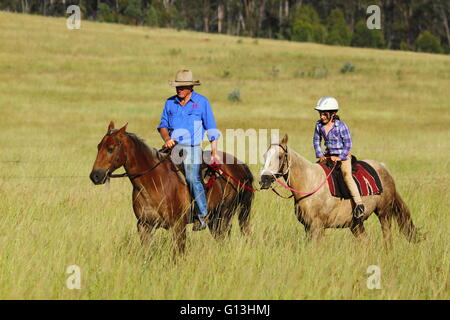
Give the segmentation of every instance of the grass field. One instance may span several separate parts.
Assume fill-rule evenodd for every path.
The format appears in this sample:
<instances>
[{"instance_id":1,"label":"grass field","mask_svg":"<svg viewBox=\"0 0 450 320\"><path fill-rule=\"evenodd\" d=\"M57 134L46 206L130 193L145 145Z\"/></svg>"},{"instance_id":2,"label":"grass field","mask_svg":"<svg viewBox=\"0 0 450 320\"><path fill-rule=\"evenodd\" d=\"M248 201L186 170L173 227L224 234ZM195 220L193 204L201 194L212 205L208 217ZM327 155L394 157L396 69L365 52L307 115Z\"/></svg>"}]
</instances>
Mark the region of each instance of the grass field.
<instances>
[{"instance_id":1,"label":"grass field","mask_svg":"<svg viewBox=\"0 0 450 320\"><path fill-rule=\"evenodd\" d=\"M450 74L450 56L396 51L361 49L245 38L180 31L95 23L83 21L80 30L67 30L65 19L0 13L0 299L449 299L449 238ZM341 106L340 116L352 130L354 144L353 153L362 159L375 159L385 163L395 178L399 191L411 209L414 222L427 238L419 244L410 244L394 229L394 250L384 250L379 222L374 215L365 223L370 243L359 245L348 229L326 231L324 240L318 245L305 245L303 226L295 219L292 201L278 198L271 192L256 192L252 215L253 234L245 239L235 227L229 240L217 243L208 232L192 233L189 228L187 253L175 264L171 262L172 236L164 230L158 231L150 247L141 249L131 205L131 185L128 180L115 179L109 186L94 186L88 177L95 159L97 144L105 133L110 119L118 126L129 122L128 130L144 138L150 146L160 147L162 143L156 129L165 99L175 93L168 83L180 68L191 68L203 84L197 91L210 98L219 129L235 128L276 129L289 134L291 147L313 161L312 132L318 114L311 108L322 95L336 96ZM67 269L72 264L81 268L81 290L70 290L66 287ZM369 290L366 285L370 264L381 268L381 290ZM240 90L242 102L232 103L226 98L235 88ZM354 72L344 74L339 71L347 61L357 67ZM262 165L251 165L252 171L256 177Z\"/></svg>"}]
</instances>

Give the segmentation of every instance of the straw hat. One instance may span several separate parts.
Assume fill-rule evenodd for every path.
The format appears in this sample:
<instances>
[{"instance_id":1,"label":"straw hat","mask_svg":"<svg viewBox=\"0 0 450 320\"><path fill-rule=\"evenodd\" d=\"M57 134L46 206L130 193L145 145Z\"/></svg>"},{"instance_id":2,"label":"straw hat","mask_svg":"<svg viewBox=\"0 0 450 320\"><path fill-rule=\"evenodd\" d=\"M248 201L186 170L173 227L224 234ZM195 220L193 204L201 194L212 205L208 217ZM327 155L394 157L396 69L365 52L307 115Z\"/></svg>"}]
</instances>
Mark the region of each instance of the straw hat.
<instances>
[{"instance_id":1,"label":"straw hat","mask_svg":"<svg viewBox=\"0 0 450 320\"><path fill-rule=\"evenodd\" d=\"M199 80L193 80L193 75L191 71L189 70L180 70L176 73L175 80L176 81L169 81L170 85L175 87L180 86L194 86L199 85L201 84Z\"/></svg>"}]
</instances>

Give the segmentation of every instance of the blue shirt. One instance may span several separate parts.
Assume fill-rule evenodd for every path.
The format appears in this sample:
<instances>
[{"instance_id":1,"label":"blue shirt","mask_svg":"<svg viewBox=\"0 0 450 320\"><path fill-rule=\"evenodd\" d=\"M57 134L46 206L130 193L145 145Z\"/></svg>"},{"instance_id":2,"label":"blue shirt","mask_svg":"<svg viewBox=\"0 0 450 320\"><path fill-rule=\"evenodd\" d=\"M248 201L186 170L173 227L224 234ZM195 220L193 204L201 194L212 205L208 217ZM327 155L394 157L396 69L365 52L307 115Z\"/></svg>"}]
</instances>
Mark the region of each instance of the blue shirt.
<instances>
[{"instance_id":1,"label":"blue shirt","mask_svg":"<svg viewBox=\"0 0 450 320\"><path fill-rule=\"evenodd\" d=\"M345 123L339 120L335 120L334 124L327 134L325 134L325 125L322 124L321 120L318 120L315 127L313 142L317 159L325 155L322 152L321 146L321 142L322 138L324 139L326 148L325 153L328 155L336 155L343 160L347 160L347 156L351 149L352 145L352 141L349 129Z\"/></svg>"},{"instance_id":2,"label":"blue shirt","mask_svg":"<svg viewBox=\"0 0 450 320\"><path fill-rule=\"evenodd\" d=\"M193 91L190 99L183 107L180 103L180 100L177 95L168 98L166 102L162 113L160 125L158 126L158 130L161 128L167 128L171 138L181 144L194 146L195 145L200 145L203 140L205 130L206 130L209 141L212 141L218 139L220 135L216 125L214 117L209 100L205 97Z\"/></svg>"}]
</instances>

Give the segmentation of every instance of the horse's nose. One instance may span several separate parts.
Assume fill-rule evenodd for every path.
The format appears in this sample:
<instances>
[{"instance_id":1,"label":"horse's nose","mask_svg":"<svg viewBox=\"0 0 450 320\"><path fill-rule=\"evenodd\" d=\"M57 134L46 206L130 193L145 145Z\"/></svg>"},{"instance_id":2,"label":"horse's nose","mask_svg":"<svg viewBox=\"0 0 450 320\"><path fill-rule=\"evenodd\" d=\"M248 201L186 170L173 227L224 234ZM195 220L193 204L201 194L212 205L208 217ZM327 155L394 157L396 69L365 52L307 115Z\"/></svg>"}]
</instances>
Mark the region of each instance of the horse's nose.
<instances>
[{"instance_id":1,"label":"horse's nose","mask_svg":"<svg viewBox=\"0 0 450 320\"><path fill-rule=\"evenodd\" d=\"M268 189L271 185L274 180L272 175L262 175L261 178L260 183L261 189Z\"/></svg>"},{"instance_id":2,"label":"horse's nose","mask_svg":"<svg viewBox=\"0 0 450 320\"><path fill-rule=\"evenodd\" d=\"M104 172L100 170L93 170L90 175L90 178L93 183L97 185L102 183L103 179L104 181L105 172Z\"/></svg>"}]
</instances>

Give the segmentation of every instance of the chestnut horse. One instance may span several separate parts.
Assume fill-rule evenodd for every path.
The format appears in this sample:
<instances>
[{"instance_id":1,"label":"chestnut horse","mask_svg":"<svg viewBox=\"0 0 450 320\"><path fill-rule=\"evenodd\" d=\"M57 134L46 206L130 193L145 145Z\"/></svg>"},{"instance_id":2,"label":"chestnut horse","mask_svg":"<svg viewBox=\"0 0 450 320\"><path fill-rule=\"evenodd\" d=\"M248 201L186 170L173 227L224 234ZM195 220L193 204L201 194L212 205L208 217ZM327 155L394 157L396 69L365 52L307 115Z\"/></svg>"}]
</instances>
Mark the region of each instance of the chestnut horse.
<instances>
[{"instance_id":1,"label":"chestnut horse","mask_svg":"<svg viewBox=\"0 0 450 320\"><path fill-rule=\"evenodd\" d=\"M303 223L308 239L319 239L323 234L324 228L340 228L349 227L356 238L365 238L363 222L354 221L352 214L354 203L349 199L344 200L331 195L328 184L326 182L318 191L308 195L303 195L293 191L295 214L299 222ZM267 189L280 177L284 177L289 187L298 191L306 193L316 190L326 178L324 171L320 165L312 163L287 146L288 138L286 134L281 142L272 143L265 155L265 164L261 172L261 189ZM391 220L395 217L401 231L409 241L414 242L419 240L418 233L414 225L408 208L397 191L393 178L382 163L372 160L364 160L377 171L383 187L383 192L379 195L362 196L362 200L366 208L363 219L366 220L374 211L380 222L386 246L390 247L392 242L391 235Z\"/></svg>"},{"instance_id":2,"label":"chestnut horse","mask_svg":"<svg viewBox=\"0 0 450 320\"><path fill-rule=\"evenodd\" d=\"M114 129L114 124L111 120L106 134L98 145L98 153L90 177L94 184L104 184L112 175L115 170L123 166L126 173L118 176L128 176L133 187L132 195L133 207L137 222L137 226L142 242L149 241L153 230L161 227L167 230L173 229L177 246L175 252L183 253L185 249L186 237L186 228L189 221L189 214L192 202L188 186L178 174L176 168L170 158L170 153L166 155L153 148L149 147L139 138L134 134L126 132L126 125L118 130ZM244 235L249 232L250 210L253 198L253 192L242 187L234 181L221 176L217 178L208 190L207 195L208 214L207 221L210 232L216 238L220 238L230 233L232 216L237 212L241 231ZM226 153L218 152L219 157L226 157L227 161L223 161L222 169L250 188L253 183L253 175L246 164L239 163L237 159Z\"/></svg>"}]
</instances>

